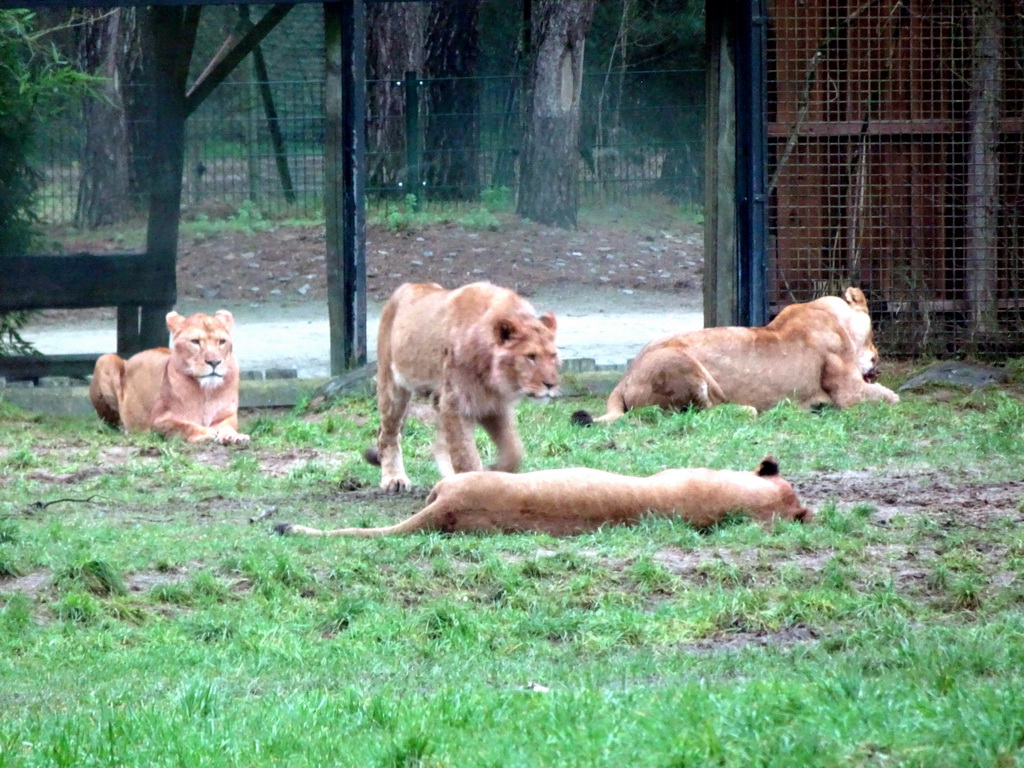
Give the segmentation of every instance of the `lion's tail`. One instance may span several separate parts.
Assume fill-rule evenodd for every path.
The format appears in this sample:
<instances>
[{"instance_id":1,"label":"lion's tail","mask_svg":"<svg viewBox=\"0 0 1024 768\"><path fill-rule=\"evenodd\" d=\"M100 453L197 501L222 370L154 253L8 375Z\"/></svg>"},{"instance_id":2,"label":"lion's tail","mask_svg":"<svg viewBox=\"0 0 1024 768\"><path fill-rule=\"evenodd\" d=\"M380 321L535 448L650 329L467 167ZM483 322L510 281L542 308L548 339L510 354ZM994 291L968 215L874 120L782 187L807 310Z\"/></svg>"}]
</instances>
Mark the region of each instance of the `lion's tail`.
<instances>
[{"instance_id":1,"label":"lion's tail","mask_svg":"<svg viewBox=\"0 0 1024 768\"><path fill-rule=\"evenodd\" d=\"M379 450L377 445L373 445L366 448L363 453L363 459L373 466L380 466L380 459Z\"/></svg>"},{"instance_id":2,"label":"lion's tail","mask_svg":"<svg viewBox=\"0 0 1024 768\"><path fill-rule=\"evenodd\" d=\"M97 360L89 388L89 395L92 405L102 421L115 428L119 426L121 422L119 410L120 395L123 390L123 383L125 368L125 361L118 355L111 353L100 356Z\"/></svg>"},{"instance_id":3,"label":"lion's tail","mask_svg":"<svg viewBox=\"0 0 1024 768\"><path fill-rule=\"evenodd\" d=\"M611 393L607 401L605 414L596 418L584 410L575 411L570 418L572 424L579 426L589 426L595 423L605 423L614 421L623 416L628 410L621 392L621 381Z\"/></svg>"},{"instance_id":4,"label":"lion's tail","mask_svg":"<svg viewBox=\"0 0 1024 768\"><path fill-rule=\"evenodd\" d=\"M371 528L355 528L319 529L301 525L286 523L281 523L274 527L275 534L284 535L299 535L329 537L348 536L372 538L401 532L400 528L402 524L391 526Z\"/></svg>"},{"instance_id":5,"label":"lion's tail","mask_svg":"<svg viewBox=\"0 0 1024 768\"><path fill-rule=\"evenodd\" d=\"M435 504L437 497L437 489L431 491L426 500L426 507L405 520L390 526L359 528L319 529L295 524L283 523L274 526L274 532L280 535L300 535L330 537L341 537L345 536L371 538L395 534L403 534L436 530L445 530L444 517L440 504Z\"/></svg>"}]
</instances>

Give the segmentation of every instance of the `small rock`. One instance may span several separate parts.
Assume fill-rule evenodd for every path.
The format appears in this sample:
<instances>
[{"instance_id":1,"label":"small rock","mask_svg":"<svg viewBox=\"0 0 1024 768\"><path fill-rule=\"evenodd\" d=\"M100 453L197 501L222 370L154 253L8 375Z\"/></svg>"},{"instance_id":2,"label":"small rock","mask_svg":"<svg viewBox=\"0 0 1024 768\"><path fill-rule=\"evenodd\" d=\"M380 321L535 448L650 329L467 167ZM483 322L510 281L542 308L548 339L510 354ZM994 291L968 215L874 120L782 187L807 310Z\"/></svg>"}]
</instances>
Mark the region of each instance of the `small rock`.
<instances>
[{"instance_id":1,"label":"small rock","mask_svg":"<svg viewBox=\"0 0 1024 768\"><path fill-rule=\"evenodd\" d=\"M265 371L265 379L293 379L298 378L298 372L296 369L276 368L270 368Z\"/></svg>"},{"instance_id":2,"label":"small rock","mask_svg":"<svg viewBox=\"0 0 1024 768\"><path fill-rule=\"evenodd\" d=\"M935 364L929 368L913 377L900 386L898 390L903 391L922 387L927 384L932 384L967 387L973 389L1005 383L1009 377L1005 370L989 366L958 361L943 361Z\"/></svg>"}]
</instances>

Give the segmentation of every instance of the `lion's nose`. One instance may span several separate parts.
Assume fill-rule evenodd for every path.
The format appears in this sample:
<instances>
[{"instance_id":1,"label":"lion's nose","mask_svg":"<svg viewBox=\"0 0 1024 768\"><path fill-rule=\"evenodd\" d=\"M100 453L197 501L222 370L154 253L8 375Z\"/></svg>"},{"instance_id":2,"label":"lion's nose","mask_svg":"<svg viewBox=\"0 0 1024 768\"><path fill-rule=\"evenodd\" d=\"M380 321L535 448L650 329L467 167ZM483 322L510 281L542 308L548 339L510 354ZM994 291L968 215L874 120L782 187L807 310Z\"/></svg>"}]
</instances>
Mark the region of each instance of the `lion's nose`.
<instances>
[{"instance_id":1,"label":"lion's nose","mask_svg":"<svg viewBox=\"0 0 1024 768\"><path fill-rule=\"evenodd\" d=\"M215 359L213 360L207 359L206 362L210 367L215 369L222 363L222 359Z\"/></svg>"},{"instance_id":2,"label":"lion's nose","mask_svg":"<svg viewBox=\"0 0 1024 768\"><path fill-rule=\"evenodd\" d=\"M553 389L557 387L558 385L558 381L554 382L544 381L543 383L546 389Z\"/></svg>"}]
</instances>

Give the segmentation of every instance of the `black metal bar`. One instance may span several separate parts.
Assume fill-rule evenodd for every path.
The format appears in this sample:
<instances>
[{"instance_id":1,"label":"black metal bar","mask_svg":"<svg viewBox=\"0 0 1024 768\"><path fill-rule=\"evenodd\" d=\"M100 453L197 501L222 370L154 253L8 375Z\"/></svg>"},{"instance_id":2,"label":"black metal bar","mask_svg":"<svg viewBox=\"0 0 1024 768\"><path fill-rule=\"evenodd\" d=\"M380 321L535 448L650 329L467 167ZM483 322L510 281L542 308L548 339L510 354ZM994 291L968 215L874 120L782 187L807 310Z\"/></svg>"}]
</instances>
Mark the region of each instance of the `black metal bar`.
<instances>
[{"instance_id":1,"label":"black metal bar","mask_svg":"<svg viewBox=\"0 0 1024 768\"><path fill-rule=\"evenodd\" d=\"M294 203L296 198L288 164L287 152L272 91L270 87L268 71L261 46L257 43L252 49L253 65L257 85L263 106L279 178L284 196L289 204ZM239 6L239 14L244 22L249 22L249 10L247 6Z\"/></svg>"},{"instance_id":2,"label":"black metal bar","mask_svg":"<svg viewBox=\"0 0 1024 768\"><path fill-rule=\"evenodd\" d=\"M738 321L740 325L759 326L768 322L766 161L767 157L766 86L766 12L764 0L751 0L736 5L741 8L735 54L736 66L737 158L736 168L737 248L737 297Z\"/></svg>"},{"instance_id":3,"label":"black metal bar","mask_svg":"<svg viewBox=\"0 0 1024 768\"><path fill-rule=\"evenodd\" d=\"M366 335L365 225L363 206L365 183L365 145L363 135L365 107L365 12L363 0L347 0L341 3L324 4L326 62L325 85L326 136L325 157L325 201L328 301L331 366L332 376L366 363L367 348Z\"/></svg>"},{"instance_id":4,"label":"black metal bar","mask_svg":"<svg viewBox=\"0 0 1024 768\"><path fill-rule=\"evenodd\" d=\"M352 344L346 356L344 368L349 369L364 365L367 359L366 317L365 242L365 205L366 163L365 159L366 57L365 3L361 0L352 0L349 10L348 24L343 29L342 45L344 66L342 71L344 104L344 143L343 170L346 181L343 210L343 243L346 267L345 278L345 294L349 309L346 320Z\"/></svg>"},{"instance_id":5,"label":"black metal bar","mask_svg":"<svg viewBox=\"0 0 1024 768\"><path fill-rule=\"evenodd\" d=\"M421 154L420 147L418 90L419 80L415 71L406 71L404 79L405 103L406 174L406 194L414 196L409 199L414 208L419 205L421 192Z\"/></svg>"}]
</instances>

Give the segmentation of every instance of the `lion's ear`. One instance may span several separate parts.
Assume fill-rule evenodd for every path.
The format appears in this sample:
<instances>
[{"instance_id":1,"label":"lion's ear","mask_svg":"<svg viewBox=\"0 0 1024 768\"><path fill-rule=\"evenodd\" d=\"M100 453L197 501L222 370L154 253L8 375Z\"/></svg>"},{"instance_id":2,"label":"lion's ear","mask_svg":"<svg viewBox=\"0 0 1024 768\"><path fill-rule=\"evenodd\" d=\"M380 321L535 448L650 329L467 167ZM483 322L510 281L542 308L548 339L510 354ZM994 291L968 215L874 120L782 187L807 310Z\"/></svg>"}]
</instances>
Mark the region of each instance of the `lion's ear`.
<instances>
[{"instance_id":1,"label":"lion's ear","mask_svg":"<svg viewBox=\"0 0 1024 768\"><path fill-rule=\"evenodd\" d=\"M171 311L166 315L165 320L168 330L173 334L177 332L182 326L186 318L176 311Z\"/></svg>"},{"instance_id":2,"label":"lion's ear","mask_svg":"<svg viewBox=\"0 0 1024 768\"><path fill-rule=\"evenodd\" d=\"M758 476L765 477L775 476L779 474L779 467L777 462L773 456L768 455L764 457L755 471Z\"/></svg>"},{"instance_id":3,"label":"lion's ear","mask_svg":"<svg viewBox=\"0 0 1024 768\"><path fill-rule=\"evenodd\" d=\"M494 329L496 339L499 343L504 344L520 333L520 326L512 318L500 318L495 321Z\"/></svg>"},{"instance_id":4,"label":"lion's ear","mask_svg":"<svg viewBox=\"0 0 1024 768\"><path fill-rule=\"evenodd\" d=\"M554 333L557 328L557 321L555 316L552 312L547 312L539 318L540 322L551 331Z\"/></svg>"},{"instance_id":5,"label":"lion's ear","mask_svg":"<svg viewBox=\"0 0 1024 768\"><path fill-rule=\"evenodd\" d=\"M234 322L233 314L229 311L225 309L216 310L215 317L219 318L225 326L228 331L231 332L233 328Z\"/></svg>"},{"instance_id":6,"label":"lion's ear","mask_svg":"<svg viewBox=\"0 0 1024 768\"><path fill-rule=\"evenodd\" d=\"M847 288L844 294L844 299L851 308L863 311L868 313L868 306L865 294L860 288L851 286Z\"/></svg>"}]
</instances>

